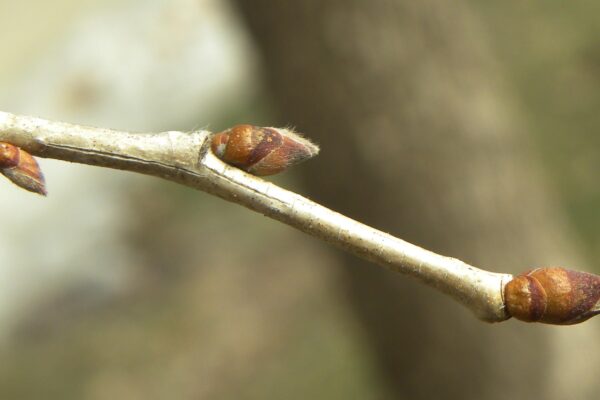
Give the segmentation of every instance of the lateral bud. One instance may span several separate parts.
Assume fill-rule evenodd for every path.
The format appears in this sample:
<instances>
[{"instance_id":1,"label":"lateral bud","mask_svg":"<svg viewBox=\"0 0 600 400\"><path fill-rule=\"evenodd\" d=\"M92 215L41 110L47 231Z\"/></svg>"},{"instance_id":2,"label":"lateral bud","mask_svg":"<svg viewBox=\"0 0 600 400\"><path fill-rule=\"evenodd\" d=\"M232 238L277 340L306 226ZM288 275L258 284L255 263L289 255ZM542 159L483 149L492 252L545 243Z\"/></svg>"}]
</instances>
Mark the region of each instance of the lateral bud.
<instances>
[{"instance_id":1,"label":"lateral bud","mask_svg":"<svg viewBox=\"0 0 600 400\"><path fill-rule=\"evenodd\" d=\"M285 170L291 166L298 164L318 154L319 148L307 139L287 129L267 127L258 127L245 124L233 126L225 131L215 134L212 139L211 149L216 156L227 163L257 176L264 176L276 174Z\"/></svg>"},{"instance_id":2,"label":"lateral bud","mask_svg":"<svg viewBox=\"0 0 600 400\"><path fill-rule=\"evenodd\" d=\"M0 142L0 172L11 181L18 186L24 189L44 196L47 194L44 177L36 160L28 153L16 146L4 142Z\"/></svg>"}]
</instances>

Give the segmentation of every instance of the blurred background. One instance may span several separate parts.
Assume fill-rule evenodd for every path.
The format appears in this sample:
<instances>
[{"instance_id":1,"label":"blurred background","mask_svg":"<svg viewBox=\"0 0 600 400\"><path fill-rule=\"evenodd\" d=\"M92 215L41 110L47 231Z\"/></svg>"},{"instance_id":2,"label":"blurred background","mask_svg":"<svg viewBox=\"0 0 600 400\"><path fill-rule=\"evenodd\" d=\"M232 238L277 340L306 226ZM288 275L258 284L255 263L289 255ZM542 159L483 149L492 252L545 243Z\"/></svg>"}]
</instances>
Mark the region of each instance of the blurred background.
<instances>
[{"instance_id":1,"label":"blurred background","mask_svg":"<svg viewBox=\"0 0 600 400\"><path fill-rule=\"evenodd\" d=\"M264 125L292 125L322 145L322 155L272 181L347 215L419 245L493 271L516 273L533 267L559 265L598 272L600 196L596 175L600 161L600 77L599 6L586 1L537 3L512 1L306 0L298 1L234 0L0 0L0 110L130 131L221 129L242 122ZM145 176L41 159L50 194L46 199L29 194L2 180L0 240L0 399L434 399L596 399L600 388L596 372L600 366L600 319L568 328L529 325L513 321L492 325L479 322L464 308L432 290L360 260L273 221L200 192Z\"/></svg>"}]
</instances>

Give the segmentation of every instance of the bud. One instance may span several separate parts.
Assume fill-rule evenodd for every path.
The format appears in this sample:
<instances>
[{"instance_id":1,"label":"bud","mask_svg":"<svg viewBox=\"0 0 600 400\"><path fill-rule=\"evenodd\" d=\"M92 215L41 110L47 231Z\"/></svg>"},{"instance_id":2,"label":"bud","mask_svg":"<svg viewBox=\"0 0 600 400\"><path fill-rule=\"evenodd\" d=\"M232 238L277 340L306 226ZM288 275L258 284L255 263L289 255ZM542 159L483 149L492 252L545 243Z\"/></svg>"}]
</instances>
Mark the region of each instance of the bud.
<instances>
[{"instance_id":1,"label":"bud","mask_svg":"<svg viewBox=\"0 0 600 400\"><path fill-rule=\"evenodd\" d=\"M561 325L568 325L580 323L600 313L600 277L593 274L556 267L552 268L539 268L520 275L507 283L504 293L505 305L508 313L518 319L528 322L538 322Z\"/></svg>"},{"instance_id":2,"label":"bud","mask_svg":"<svg viewBox=\"0 0 600 400\"><path fill-rule=\"evenodd\" d=\"M15 184L23 189L46 196L47 192L45 186L44 177L36 160L28 153L16 146L6 143L0 142L0 172Z\"/></svg>"},{"instance_id":3,"label":"bud","mask_svg":"<svg viewBox=\"0 0 600 400\"><path fill-rule=\"evenodd\" d=\"M215 134L212 139L211 147L216 156L228 163L254 175L263 176L276 174L283 171L289 167L304 161L318 154L319 148L308 140L287 129L258 127L250 125L237 125L223 132Z\"/></svg>"}]
</instances>

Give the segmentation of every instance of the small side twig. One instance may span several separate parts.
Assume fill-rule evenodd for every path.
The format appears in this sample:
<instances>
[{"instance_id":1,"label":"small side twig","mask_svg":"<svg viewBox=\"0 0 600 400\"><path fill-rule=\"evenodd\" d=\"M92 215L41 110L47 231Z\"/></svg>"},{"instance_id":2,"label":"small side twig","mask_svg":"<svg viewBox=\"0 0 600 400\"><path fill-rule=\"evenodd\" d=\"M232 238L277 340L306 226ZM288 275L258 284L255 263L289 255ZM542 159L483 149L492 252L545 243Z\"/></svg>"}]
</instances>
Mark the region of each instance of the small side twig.
<instances>
[{"instance_id":1,"label":"small side twig","mask_svg":"<svg viewBox=\"0 0 600 400\"><path fill-rule=\"evenodd\" d=\"M207 131L184 132L172 131L157 133L135 133L89 127L0 112L0 142L10 143L36 156L137 172L160 177L204 191L261 213L398 273L411 276L447 294L473 311L478 318L490 322L498 322L510 318L504 302L505 285L513 279L512 275L481 270L456 259L442 256L360 223L300 196L224 163L210 151L212 133Z\"/></svg>"}]
</instances>

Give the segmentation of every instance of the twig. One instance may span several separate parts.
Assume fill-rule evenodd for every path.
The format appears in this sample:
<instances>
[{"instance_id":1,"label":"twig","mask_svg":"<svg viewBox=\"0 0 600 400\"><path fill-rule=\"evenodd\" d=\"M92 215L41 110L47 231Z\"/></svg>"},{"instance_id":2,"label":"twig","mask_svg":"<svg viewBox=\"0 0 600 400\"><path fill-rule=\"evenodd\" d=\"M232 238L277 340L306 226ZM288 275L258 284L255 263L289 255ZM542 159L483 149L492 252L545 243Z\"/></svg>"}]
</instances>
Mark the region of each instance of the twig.
<instances>
[{"instance_id":1,"label":"twig","mask_svg":"<svg viewBox=\"0 0 600 400\"><path fill-rule=\"evenodd\" d=\"M185 132L173 131L157 133L134 133L89 127L0 112L0 141L11 143L36 156L138 172L163 178L201 190L256 211L344 249L358 256L396 272L414 277L447 294L473 311L478 318L490 322L498 322L510 318L504 303L504 289L506 284L513 279L512 275L481 270L456 259L439 255L367 226L326 208L299 195L225 164L210 151L211 132L205 131Z\"/></svg>"}]
</instances>

